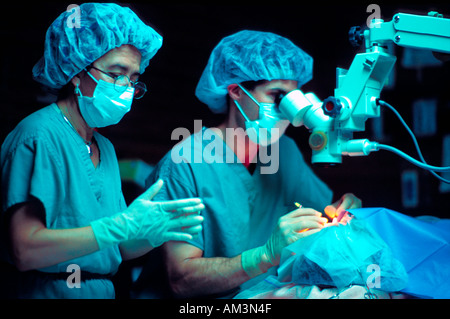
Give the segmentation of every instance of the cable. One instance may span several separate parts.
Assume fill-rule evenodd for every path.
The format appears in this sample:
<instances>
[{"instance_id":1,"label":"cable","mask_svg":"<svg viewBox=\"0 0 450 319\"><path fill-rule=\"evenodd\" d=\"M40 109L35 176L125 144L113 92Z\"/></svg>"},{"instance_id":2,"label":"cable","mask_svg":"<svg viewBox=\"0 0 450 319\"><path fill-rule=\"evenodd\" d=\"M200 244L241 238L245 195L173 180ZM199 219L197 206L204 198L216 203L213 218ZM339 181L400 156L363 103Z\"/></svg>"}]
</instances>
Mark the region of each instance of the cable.
<instances>
[{"instance_id":1,"label":"cable","mask_svg":"<svg viewBox=\"0 0 450 319\"><path fill-rule=\"evenodd\" d=\"M429 171L446 172L450 172L450 167L442 167L432 166L425 163L423 163L413 158L405 153L394 147L387 145L382 144L378 144L378 149L381 149L389 151L394 153L400 156L408 161L413 164L419 167Z\"/></svg>"},{"instance_id":2,"label":"cable","mask_svg":"<svg viewBox=\"0 0 450 319\"><path fill-rule=\"evenodd\" d=\"M450 171L450 167L447 166L448 170L444 167L436 167L428 165L424 158L420 148L417 140L414 134L402 117L398 111L392 106L388 103L379 99L376 102L380 105L386 107L392 111L396 115L411 137L413 141L421 162L418 161L401 151L392 147L385 145L381 145L380 149L384 149L393 152L409 161L415 165L427 170L434 176L440 180L445 183L450 184L450 180L445 179L436 173L435 171L445 172L446 171ZM431 167L437 168L439 169L430 169ZM443 168L445 170L439 170ZM419 163L421 165L416 165Z\"/></svg>"},{"instance_id":3,"label":"cable","mask_svg":"<svg viewBox=\"0 0 450 319\"><path fill-rule=\"evenodd\" d=\"M388 103L384 101L378 99L378 104L382 106L386 107L392 111L398 118L405 128L410 135L413 141L418 154L420 159L423 163L427 164L426 160L424 158L415 135L406 123L398 111L392 106ZM448 180L440 176L436 173L433 171L428 170L430 173L437 178L443 182L448 183L450 184L450 180Z\"/></svg>"},{"instance_id":4,"label":"cable","mask_svg":"<svg viewBox=\"0 0 450 319\"><path fill-rule=\"evenodd\" d=\"M417 151L420 158L423 163L426 163L421 151L417 140L414 134L402 117L398 111L392 106L386 102L378 99L379 105L389 108L398 118L412 138L413 141Z\"/></svg>"}]
</instances>

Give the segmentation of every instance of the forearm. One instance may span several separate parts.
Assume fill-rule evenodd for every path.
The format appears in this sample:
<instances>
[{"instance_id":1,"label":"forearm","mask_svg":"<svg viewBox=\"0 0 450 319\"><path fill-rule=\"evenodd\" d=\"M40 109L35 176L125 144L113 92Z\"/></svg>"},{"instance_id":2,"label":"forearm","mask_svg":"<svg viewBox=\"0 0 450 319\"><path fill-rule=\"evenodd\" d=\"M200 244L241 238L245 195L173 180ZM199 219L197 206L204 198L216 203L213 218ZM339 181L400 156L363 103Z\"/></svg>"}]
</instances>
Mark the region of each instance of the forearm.
<instances>
[{"instance_id":1,"label":"forearm","mask_svg":"<svg viewBox=\"0 0 450 319\"><path fill-rule=\"evenodd\" d=\"M43 228L35 232L27 238L22 239L19 244L17 240L12 248L13 252L13 258L17 268L22 271L44 268L48 267L80 257L93 253L98 251L98 246L93 232L91 227L84 227L82 228L58 230Z\"/></svg>"},{"instance_id":2,"label":"forearm","mask_svg":"<svg viewBox=\"0 0 450 319\"><path fill-rule=\"evenodd\" d=\"M243 269L241 263L241 255L233 258L196 258L188 259L183 262L181 276L178 272L171 271L172 266L168 265L169 269L169 275L170 285L174 294L179 298L193 297L217 294L225 293L239 286L250 279Z\"/></svg>"},{"instance_id":3,"label":"forearm","mask_svg":"<svg viewBox=\"0 0 450 319\"><path fill-rule=\"evenodd\" d=\"M122 242L119 246L120 251L122 256L122 258L124 261L133 259L138 258L144 255L153 249L155 247L152 247L148 241L149 240L129 240L131 241Z\"/></svg>"},{"instance_id":4,"label":"forearm","mask_svg":"<svg viewBox=\"0 0 450 319\"><path fill-rule=\"evenodd\" d=\"M24 271L34 269L46 268L69 260L91 254L99 250L92 228L90 226L82 228L58 230L43 229L35 233L29 239L26 246L24 245L14 251L15 261L18 268ZM140 257L149 252L153 247L145 240L135 240L124 242L119 245L123 260L128 260Z\"/></svg>"},{"instance_id":5,"label":"forearm","mask_svg":"<svg viewBox=\"0 0 450 319\"><path fill-rule=\"evenodd\" d=\"M11 213L11 217L9 221L9 239L11 256L17 268L22 271L44 268L48 267L83 256L93 253L99 249L97 243L95 236L90 226L80 228L66 229L49 229L45 227L43 220L38 216L43 216L40 205L35 202L28 202L19 206Z\"/></svg>"},{"instance_id":6,"label":"forearm","mask_svg":"<svg viewBox=\"0 0 450 319\"><path fill-rule=\"evenodd\" d=\"M242 254L232 258L217 257L211 258L204 258L202 250L190 244L181 242L168 242L163 247L164 257L170 286L175 296L180 298L195 297L226 293L237 287L252 278L244 269L242 265Z\"/></svg>"}]
</instances>

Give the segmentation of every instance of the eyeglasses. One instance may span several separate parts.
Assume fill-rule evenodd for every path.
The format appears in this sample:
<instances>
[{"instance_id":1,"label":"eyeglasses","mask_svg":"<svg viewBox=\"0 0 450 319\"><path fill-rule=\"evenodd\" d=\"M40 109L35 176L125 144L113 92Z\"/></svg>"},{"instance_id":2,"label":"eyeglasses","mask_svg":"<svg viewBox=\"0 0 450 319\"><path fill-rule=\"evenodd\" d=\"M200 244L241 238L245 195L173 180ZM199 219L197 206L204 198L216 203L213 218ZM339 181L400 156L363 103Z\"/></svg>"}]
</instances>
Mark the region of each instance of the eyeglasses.
<instances>
[{"instance_id":1,"label":"eyeglasses","mask_svg":"<svg viewBox=\"0 0 450 319\"><path fill-rule=\"evenodd\" d=\"M131 81L129 77L126 75L116 75L99 69L91 65L89 68L92 68L114 79L114 86L116 91L121 93L125 92L127 88L131 85L135 90L134 95L134 99L140 99L144 96L147 91L147 87L146 87L145 83L138 81Z\"/></svg>"}]
</instances>

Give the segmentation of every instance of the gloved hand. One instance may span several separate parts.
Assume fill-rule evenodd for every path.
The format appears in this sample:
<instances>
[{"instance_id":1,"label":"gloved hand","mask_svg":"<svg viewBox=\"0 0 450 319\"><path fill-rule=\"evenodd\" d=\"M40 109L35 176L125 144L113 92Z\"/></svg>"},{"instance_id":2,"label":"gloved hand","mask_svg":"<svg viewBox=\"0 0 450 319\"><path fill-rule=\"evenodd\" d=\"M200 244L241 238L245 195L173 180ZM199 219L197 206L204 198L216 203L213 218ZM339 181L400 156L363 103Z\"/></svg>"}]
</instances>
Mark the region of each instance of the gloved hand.
<instances>
[{"instance_id":1,"label":"gloved hand","mask_svg":"<svg viewBox=\"0 0 450 319\"><path fill-rule=\"evenodd\" d=\"M124 241L135 239L147 239L152 247L157 247L170 240L179 241L184 241L191 240L193 236L202 230L203 217L195 214L205 208L200 198L196 198L159 202L154 202L150 200L159 192L163 185L163 181L159 180L139 197L123 212L97 220L91 223L92 228L100 250L120 243Z\"/></svg>"},{"instance_id":2,"label":"gloved hand","mask_svg":"<svg viewBox=\"0 0 450 319\"><path fill-rule=\"evenodd\" d=\"M242 265L247 274L252 278L267 271L271 267L279 264L282 250L287 246L295 242L299 239L313 234L321 230L327 221L327 218L321 218L322 214L313 209L305 208L300 208L285 215L280 218L276 227L268 241L264 246L258 247L242 253Z\"/></svg>"},{"instance_id":3,"label":"gloved hand","mask_svg":"<svg viewBox=\"0 0 450 319\"><path fill-rule=\"evenodd\" d=\"M345 213L346 210L351 209L361 208L362 207L362 203L360 199L355 196L354 194L348 193L344 195L338 201L332 204L327 206L324 211L326 215L332 219L336 218L339 219L341 218L343 213Z\"/></svg>"}]
</instances>

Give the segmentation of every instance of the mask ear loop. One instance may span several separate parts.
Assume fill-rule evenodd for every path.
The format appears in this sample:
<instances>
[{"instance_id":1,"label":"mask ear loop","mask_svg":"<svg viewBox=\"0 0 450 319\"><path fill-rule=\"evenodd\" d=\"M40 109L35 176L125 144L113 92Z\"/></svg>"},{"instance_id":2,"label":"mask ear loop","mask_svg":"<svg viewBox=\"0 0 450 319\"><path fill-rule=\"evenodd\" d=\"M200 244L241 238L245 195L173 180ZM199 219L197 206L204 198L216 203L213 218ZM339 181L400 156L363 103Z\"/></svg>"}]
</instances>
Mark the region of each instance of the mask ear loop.
<instances>
[{"instance_id":1,"label":"mask ear loop","mask_svg":"<svg viewBox=\"0 0 450 319\"><path fill-rule=\"evenodd\" d=\"M238 83L238 87L254 102L260 109L261 107L258 101L243 87L239 84ZM252 122L244 112L240 104L235 100L234 101L234 102L238 108L240 112L243 116L246 121L248 122Z\"/></svg>"},{"instance_id":2,"label":"mask ear loop","mask_svg":"<svg viewBox=\"0 0 450 319\"><path fill-rule=\"evenodd\" d=\"M264 105L268 104L272 105L272 103L263 103L259 102L253 97L251 93L250 93L243 87L239 84L238 85L245 94L258 106L260 110L260 115L261 113L261 109L263 109L264 111L265 107L261 105ZM278 110L275 108L270 108L270 111L273 112L280 117L287 119L282 112L278 109ZM236 101L235 102L236 104ZM242 111L241 112L242 114Z\"/></svg>"},{"instance_id":3,"label":"mask ear loop","mask_svg":"<svg viewBox=\"0 0 450 319\"><path fill-rule=\"evenodd\" d=\"M84 97L83 96L80 89L79 88L79 83L77 83L75 88L74 91L75 95L79 95L80 97ZM84 70L91 78L94 82L98 84L99 82L85 67Z\"/></svg>"},{"instance_id":4,"label":"mask ear loop","mask_svg":"<svg viewBox=\"0 0 450 319\"><path fill-rule=\"evenodd\" d=\"M238 85L239 87L259 108L260 106L260 102L257 101L246 89L239 84Z\"/></svg>"},{"instance_id":5,"label":"mask ear loop","mask_svg":"<svg viewBox=\"0 0 450 319\"><path fill-rule=\"evenodd\" d=\"M242 114L244 118L247 122L251 122L247 115L243 112L242 108L239 103L235 100L233 100L235 104L239 110L241 114Z\"/></svg>"},{"instance_id":6,"label":"mask ear loop","mask_svg":"<svg viewBox=\"0 0 450 319\"><path fill-rule=\"evenodd\" d=\"M94 82L98 84L99 83L99 79L98 81L86 68L84 70L91 78Z\"/></svg>"}]
</instances>

